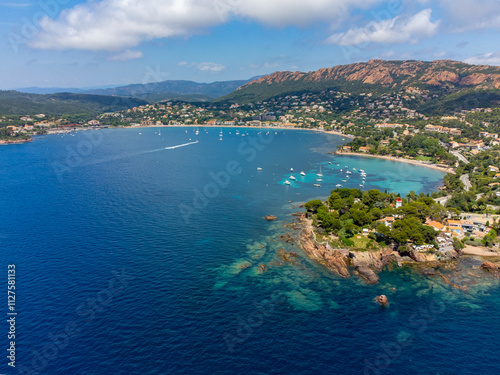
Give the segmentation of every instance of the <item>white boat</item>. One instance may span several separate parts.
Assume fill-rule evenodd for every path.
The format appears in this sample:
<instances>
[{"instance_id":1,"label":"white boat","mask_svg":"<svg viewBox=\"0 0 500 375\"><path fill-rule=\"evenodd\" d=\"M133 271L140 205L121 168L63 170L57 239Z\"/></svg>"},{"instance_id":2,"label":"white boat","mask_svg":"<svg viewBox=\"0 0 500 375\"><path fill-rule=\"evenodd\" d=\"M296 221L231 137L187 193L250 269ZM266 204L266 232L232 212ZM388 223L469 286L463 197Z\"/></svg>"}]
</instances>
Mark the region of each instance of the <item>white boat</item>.
<instances>
[{"instance_id":1,"label":"white boat","mask_svg":"<svg viewBox=\"0 0 500 375\"><path fill-rule=\"evenodd\" d=\"M290 171L293 172L295 170L292 168L290 168Z\"/></svg>"},{"instance_id":2,"label":"white boat","mask_svg":"<svg viewBox=\"0 0 500 375\"><path fill-rule=\"evenodd\" d=\"M220 136L219 141L223 141L223 138L221 137Z\"/></svg>"},{"instance_id":3,"label":"white boat","mask_svg":"<svg viewBox=\"0 0 500 375\"><path fill-rule=\"evenodd\" d=\"M346 174L351 174L353 172L347 171Z\"/></svg>"},{"instance_id":4,"label":"white boat","mask_svg":"<svg viewBox=\"0 0 500 375\"><path fill-rule=\"evenodd\" d=\"M366 172L362 169L358 170L363 173Z\"/></svg>"},{"instance_id":5,"label":"white boat","mask_svg":"<svg viewBox=\"0 0 500 375\"><path fill-rule=\"evenodd\" d=\"M286 180L285 180L284 184L286 185L290 185L291 184L290 181Z\"/></svg>"},{"instance_id":6,"label":"white boat","mask_svg":"<svg viewBox=\"0 0 500 375\"><path fill-rule=\"evenodd\" d=\"M323 177L322 170L321 169L321 165L320 167L320 173L317 174L318 177Z\"/></svg>"},{"instance_id":7,"label":"white boat","mask_svg":"<svg viewBox=\"0 0 500 375\"><path fill-rule=\"evenodd\" d=\"M260 171L264 170L260 167L257 167L258 172L259 171Z\"/></svg>"},{"instance_id":8,"label":"white boat","mask_svg":"<svg viewBox=\"0 0 500 375\"><path fill-rule=\"evenodd\" d=\"M340 172L343 172L343 169L340 169Z\"/></svg>"},{"instance_id":9,"label":"white boat","mask_svg":"<svg viewBox=\"0 0 500 375\"><path fill-rule=\"evenodd\" d=\"M296 180L296 178L292 175L288 178L291 180Z\"/></svg>"},{"instance_id":10,"label":"white boat","mask_svg":"<svg viewBox=\"0 0 500 375\"><path fill-rule=\"evenodd\" d=\"M356 171L356 168L353 168L353 171Z\"/></svg>"},{"instance_id":11,"label":"white boat","mask_svg":"<svg viewBox=\"0 0 500 375\"><path fill-rule=\"evenodd\" d=\"M346 180L342 180L342 182L348 182Z\"/></svg>"},{"instance_id":12,"label":"white boat","mask_svg":"<svg viewBox=\"0 0 500 375\"><path fill-rule=\"evenodd\" d=\"M321 185L319 184L314 184L315 187L321 187Z\"/></svg>"},{"instance_id":13,"label":"white boat","mask_svg":"<svg viewBox=\"0 0 500 375\"><path fill-rule=\"evenodd\" d=\"M362 184L359 185L360 187L364 187L364 185Z\"/></svg>"},{"instance_id":14,"label":"white boat","mask_svg":"<svg viewBox=\"0 0 500 375\"><path fill-rule=\"evenodd\" d=\"M336 187L341 187L342 185L341 184L337 184Z\"/></svg>"},{"instance_id":15,"label":"white boat","mask_svg":"<svg viewBox=\"0 0 500 375\"><path fill-rule=\"evenodd\" d=\"M330 161L329 164L332 164Z\"/></svg>"},{"instance_id":16,"label":"white boat","mask_svg":"<svg viewBox=\"0 0 500 375\"><path fill-rule=\"evenodd\" d=\"M316 181L321 182L322 182L324 181L320 178L319 178L317 179L316 180Z\"/></svg>"},{"instance_id":17,"label":"white boat","mask_svg":"<svg viewBox=\"0 0 500 375\"><path fill-rule=\"evenodd\" d=\"M195 135L199 135L199 130L196 130Z\"/></svg>"},{"instance_id":18,"label":"white boat","mask_svg":"<svg viewBox=\"0 0 500 375\"><path fill-rule=\"evenodd\" d=\"M302 171L300 172L301 176L305 176L306 175L305 172Z\"/></svg>"}]
</instances>

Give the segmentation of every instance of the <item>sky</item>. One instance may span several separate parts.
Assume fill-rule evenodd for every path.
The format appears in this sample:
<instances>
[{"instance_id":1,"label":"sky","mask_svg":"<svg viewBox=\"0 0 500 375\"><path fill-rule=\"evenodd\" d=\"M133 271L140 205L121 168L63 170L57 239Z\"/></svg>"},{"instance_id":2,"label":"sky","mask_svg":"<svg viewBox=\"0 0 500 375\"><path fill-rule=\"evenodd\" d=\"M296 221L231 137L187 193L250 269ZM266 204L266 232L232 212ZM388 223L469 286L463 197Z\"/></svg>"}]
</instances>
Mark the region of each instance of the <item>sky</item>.
<instances>
[{"instance_id":1,"label":"sky","mask_svg":"<svg viewBox=\"0 0 500 375\"><path fill-rule=\"evenodd\" d=\"M500 0L399 0L391 1L369 0L87 0L0 0L0 89L12 89L35 86L42 87L81 88L146 83L180 79L205 82L245 79L278 71L311 71L322 68L376 59L395 60L425 60L450 59L476 64L500 65Z\"/></svg>"}]
</instances>

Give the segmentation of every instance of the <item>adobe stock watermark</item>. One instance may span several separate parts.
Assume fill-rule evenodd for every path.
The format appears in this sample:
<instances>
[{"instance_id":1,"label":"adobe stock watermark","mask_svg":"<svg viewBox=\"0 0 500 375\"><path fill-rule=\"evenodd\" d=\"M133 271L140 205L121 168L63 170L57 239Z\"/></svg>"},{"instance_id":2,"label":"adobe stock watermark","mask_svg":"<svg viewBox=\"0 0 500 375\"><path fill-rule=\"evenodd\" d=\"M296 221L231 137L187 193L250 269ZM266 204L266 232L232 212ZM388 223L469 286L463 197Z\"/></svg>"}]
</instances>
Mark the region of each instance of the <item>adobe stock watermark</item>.
<instances>
[{"instance_id":1,"label":"adobe stock watermark","mask_svg":"<svg viewBox=\"0 0 500 375\"><path fill-rule=\"evenodd\" d=\"M411 346L416 336L420 335L427 330L429 323L435 321L437 317L444 313L446 309L445 302L433 300L430 304L428 308L421 308L409 317L408 323L411 330L401 332L396 339L390 342L383 341L379 344L380 349L375 358L363 360L365 365L363 375L381 375L402 353L404 349Z\"/></svg>"},{"instance_id":2,"label":"adobe stock watermark","mask_svg":"<svg viewBox=\"0 0 500 375\"><path fill-rule=\"evenodd\" d=\"M29 18L23 16L21 24L16 31L10 31L7 35L8 40L15 53L18 53L21 46L27 44L30 40L34 39L41 30L40 21L46 17L53 18L57 16L61 9L61 5L68 4L70 0L41 0L37 2L38 10Z\"/></svg>"},{"instance_id":3,"label":"adobe stock watermark","mask_svg":"<svg viewBox=\"0 0 500 375\"><path fill-rule=\"evenodd\" d=\"M277 291L272 293L270 297L259 303L254 303L255 309L245 318L238 316L236 320L236 328L233 333L225 332L223 335L223 339L229 352L234 353L236 345L244 343L253 333L255 329L261 326L264 322L265 318L271 316L275 311L276 306L284 303L288 300L286 296L282 291Z\"/></svg>"},{"instance_id":4,"label":"adobe stock watermark","mask_svg":"<svg viewBox=\"0 0 500 375\"><path fill-rule=\"evenodd\" d=\"M101 129L97 130L94 130L84 133L86 138L81 140L74 146L70 145L66 146L66 157L63 161L53 162L52 165L54 171L60 183L62 183L64 174L71 172L75 168L81 165L86 157L90 156L95 149L102 143L104 137Z\"/></svg>"},{"instance_id":5,"label":"adobe stock watermark","mask_svg":"<svg viewBox=\"0 0 500 375\"><path fill-rule=\"evenodd\" d=\"M200 211L207 207L212 199L216 198L220 194L222 190L228 187L232 178L238 175L242 172L242 164L236 160L231 160L226 163L225 168L217 172L211 171L209 174L210 181L205 184L202 189L194 188L193 193L192 205L179 204L179 210L185 222L189 225L191 216L200 214ZM274 139L274 135L270 131L266 133L260 132L257 137L251 136L247 137L247 140L241 142L237 148L238 154L242 156L247 163L252 162L256 157L259 151L263 151Z\"/></svg>"},{"instance_id":6,"label":"adobe stock watermark","mask_svg":"<svg viewBox=\"0 0 500 375\"><path fill-rule=\"evenodd\" d=\"M121 294L127 287L130 281L136 278L126 273L125 268L120 272L112 271L113 278L108 281L107 286L99 291L92 297L87 298L76 307L75 313L78 317L65 323L59 331L48 334L45 343L38 348L31 350L31 360L22 365L16 366L18 375L40 375L60 354L69 345L72 338L80 335L85 328L101 313L110 306L114 298Z\"/></svg>"}]
</instances>

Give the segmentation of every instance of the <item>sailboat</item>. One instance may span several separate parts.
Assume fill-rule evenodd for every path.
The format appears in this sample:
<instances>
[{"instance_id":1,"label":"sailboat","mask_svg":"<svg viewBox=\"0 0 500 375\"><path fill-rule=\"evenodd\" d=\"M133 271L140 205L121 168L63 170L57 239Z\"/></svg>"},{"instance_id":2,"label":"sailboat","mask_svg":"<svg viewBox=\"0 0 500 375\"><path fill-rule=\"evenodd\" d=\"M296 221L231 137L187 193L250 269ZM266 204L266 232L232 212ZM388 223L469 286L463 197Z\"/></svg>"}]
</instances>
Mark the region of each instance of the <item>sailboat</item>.
<instances>
[{"instance_id":1,"label":"sailboat","mask_svg":"<svg viewBox=\"0 0 500 375\"><path fill-rule=\"evenodd\" d=\"M291 181L285 180L284 184L288 185L292 184L289 182Z\"/></svg>"},{"instance_id":2,"label":"sailboat","mask_svg":"<svg viewBox=\"0 0 500 375\"><path fill-rule=\"evenodd\" d=\"M323 177L322 170L321 169L321 165L320 167L320 173L317 174L318 177Z\"/></svg>"},{"instance_id":3,"label":"sailboat","mask_svg":"<svg viewBox=\"0 0 500 375\"><path fill-rule=\"evenodd\" d=\"M296 180L296 178L292 175L288 178L291 180Z\"/></svg>"},{"instance_id":4,"label":"sailboat","mask_svg":"<svg viewBox=\"0 0 500 375\"><path fill-rule=\"evenodd\" d=\"M305 172L302 171L300 172L301 176L305 176L306 175Z\"/></svg>"}]
</instances>

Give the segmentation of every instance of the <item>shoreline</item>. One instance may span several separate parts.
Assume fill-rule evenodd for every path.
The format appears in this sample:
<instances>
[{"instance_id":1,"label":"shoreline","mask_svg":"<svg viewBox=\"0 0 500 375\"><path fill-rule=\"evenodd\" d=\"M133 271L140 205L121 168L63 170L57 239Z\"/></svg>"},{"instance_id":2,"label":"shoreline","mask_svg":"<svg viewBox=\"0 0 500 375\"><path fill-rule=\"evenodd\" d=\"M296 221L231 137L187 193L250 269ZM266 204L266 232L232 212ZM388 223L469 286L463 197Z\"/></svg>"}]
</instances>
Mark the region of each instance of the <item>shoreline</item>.
<instances>
[{"instance_id":1,"label":"shoreline","mask_svg":"<svg viewBox=\"0 0 500 375\"><path fill-rule=\"evenodd\" d=\"M499 257L500 259L500 251L492 251L488 248L484 247L480 247L468 245L463 249L460 251L465 255L473 255L483 257Z\"/></svg>"},{"instance_id":2,"label":"shoreline","mask_svg":"<svg viewBox=\"0 0 500 375\"><path fill-rule=\"evenodd\" d=\"M33 137L32 139L31 135L29 139L17 140L0 140L0 145L4 145L21 144L31 142L33 141Z\"/></svg>"},{"instance_id":3,"label":"shoreline","mask_svg":"<svg viewBox=\"0 0 500 375\"><path fill-rule=\"evenodd\" d=\"M362 153L349 152L341 151L336 151L335 154L338 155L344 155L353 156L368 157L382 159L397 162L401 162L418 166L425 167L441 171L446 173L450 173L455 174L454 169L450 167L448 168L443 167L433 164L428 164L415 160L408 159L389 156L378 155L374 155Z\"/></svg>"}]
</instances>

